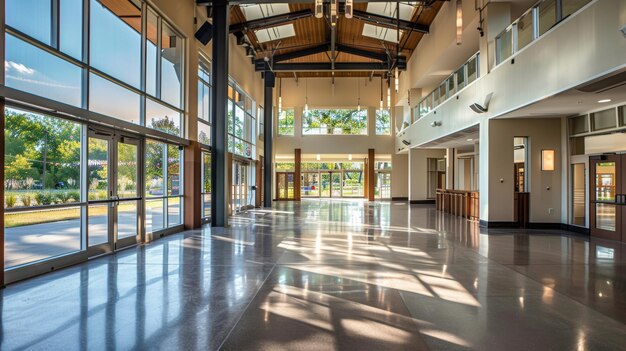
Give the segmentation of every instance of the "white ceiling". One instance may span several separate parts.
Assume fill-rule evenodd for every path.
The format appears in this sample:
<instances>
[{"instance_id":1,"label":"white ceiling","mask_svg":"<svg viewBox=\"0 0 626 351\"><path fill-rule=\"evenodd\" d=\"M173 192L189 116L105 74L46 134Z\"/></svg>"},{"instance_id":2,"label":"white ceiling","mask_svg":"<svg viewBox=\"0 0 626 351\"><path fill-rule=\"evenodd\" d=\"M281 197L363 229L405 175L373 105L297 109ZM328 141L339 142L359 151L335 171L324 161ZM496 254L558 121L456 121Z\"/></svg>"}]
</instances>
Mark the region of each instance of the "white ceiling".
<instances>
[{"instance_id":1,"label":"white ceiling","mask_svg":"<svg viewBox=\"0 0 626 351\"><path fill-rule=\"evenodd\" d=\"M626 105L626 85L600 93L587 93L572 89L562 93L529 105L499 117L499 118L559 117L579 115L606 109L618 105ZM610 102L602 103L597 102L604 99L610 99Z\"/></svg>"}]
</instances>

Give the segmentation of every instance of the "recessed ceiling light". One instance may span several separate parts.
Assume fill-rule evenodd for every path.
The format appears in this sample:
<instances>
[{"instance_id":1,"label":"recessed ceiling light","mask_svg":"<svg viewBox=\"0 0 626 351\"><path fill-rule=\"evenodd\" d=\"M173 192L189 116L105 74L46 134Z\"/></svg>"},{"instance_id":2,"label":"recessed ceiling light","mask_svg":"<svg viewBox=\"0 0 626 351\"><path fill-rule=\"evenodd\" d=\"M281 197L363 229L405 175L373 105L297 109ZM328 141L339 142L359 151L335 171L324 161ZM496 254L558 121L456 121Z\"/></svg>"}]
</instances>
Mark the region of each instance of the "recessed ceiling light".
<instances>
[{"instance_id":1,"label":"recessed ceiling light","mask_svg":"<svg viewBox=\"0 0 626 351\"><path fill-rule=\"evenodd\" d=\"M469 138L466 140L469 142L474 140L470 138Z\"/></svg>"},{"instance_id":2,"label":"recessed ceiling light","mask_svg":"<svg viewBox=\"0 0 626 351\"><path fill-rule=\"evenodd\" d=\"M601 99L603 100L599 100L598 103L607 103L613 101L610 99Z\"/></svg>"}]
</instances>

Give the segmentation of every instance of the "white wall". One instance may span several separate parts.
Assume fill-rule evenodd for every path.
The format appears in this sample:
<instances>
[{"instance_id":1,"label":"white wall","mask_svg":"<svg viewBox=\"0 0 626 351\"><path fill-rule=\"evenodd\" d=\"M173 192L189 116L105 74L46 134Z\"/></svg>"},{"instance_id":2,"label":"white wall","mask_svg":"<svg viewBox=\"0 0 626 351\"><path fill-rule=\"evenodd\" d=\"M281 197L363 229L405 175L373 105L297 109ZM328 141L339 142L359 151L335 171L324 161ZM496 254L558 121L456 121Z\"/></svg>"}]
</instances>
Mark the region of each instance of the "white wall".
<instances>
[{"instance_id":1,"label":"white wall","mask_svg":"<svg viewBox=\"0 0 626 351\"><path fill-rule=\"evenodd\" d=\"M582 11L566 19L552 30L519 52L515 57L515 65L508 61L501 64L488 74L483 76L409 127L405 133L413 145L420 145L467 128L478 123L485 118L494 118L554 95L593 79L626 67L626 41L618 29L626 24L626 2L597 0ZM476 102L482 103L489 92L494 94L487 113L479 115L470 110L469 106ZM433 121L440 121L443 125L435 128L429 127ZM398 137L396 147L403 148Z\"/></svg>"}]
</instances>

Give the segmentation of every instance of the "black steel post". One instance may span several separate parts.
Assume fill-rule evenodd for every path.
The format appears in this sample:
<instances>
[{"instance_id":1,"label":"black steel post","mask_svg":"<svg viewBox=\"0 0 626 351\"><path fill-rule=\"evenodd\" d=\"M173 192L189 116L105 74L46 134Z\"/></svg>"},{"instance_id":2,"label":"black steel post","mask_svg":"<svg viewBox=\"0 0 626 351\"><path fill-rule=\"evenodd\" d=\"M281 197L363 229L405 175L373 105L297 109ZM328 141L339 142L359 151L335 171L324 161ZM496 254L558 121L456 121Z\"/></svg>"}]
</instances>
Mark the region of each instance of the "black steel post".
<instances>
[{"instance_id":1,"label":"black steel post","mask_svg":"<svg viewBox=\"0 0 626 351\"><path fill-rule=\"evenodd\" d=\"M264 207L272 207L273 198L274 196L272 183L273 177L273 112L273 90L275 83L275 78L274 73L268 70L264 72L264 137L264 172L263 176L264 184L263 188L264 190Z\"/></svg>"}]
</instances>

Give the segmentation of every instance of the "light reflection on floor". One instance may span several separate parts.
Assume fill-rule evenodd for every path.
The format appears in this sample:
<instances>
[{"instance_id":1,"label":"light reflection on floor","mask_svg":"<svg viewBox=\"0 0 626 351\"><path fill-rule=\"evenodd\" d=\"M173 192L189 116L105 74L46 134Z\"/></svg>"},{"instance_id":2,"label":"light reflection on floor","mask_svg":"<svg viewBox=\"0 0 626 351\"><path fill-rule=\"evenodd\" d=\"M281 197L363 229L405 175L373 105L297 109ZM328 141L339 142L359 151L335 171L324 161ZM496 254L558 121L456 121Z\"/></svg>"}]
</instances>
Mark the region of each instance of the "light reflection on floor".
<instances>
[{"instance_id":1,"label":"light reflection on floor","mask_svg":"<svg viewBox=\"0 0 626 351\"><path fill-rule=\"evenodd\" d=\"M473 223L435 211L432 206L391 203L371 203L364 201L306 200L300 203L280 202L272 209L256 209L231 218L231 228L197 230L169 236L152 243L12 285L1 291L0 349L113 349L336 350L542 350L626 350L626 248L622 244L586 238L559 231L483 230Z\"/></svg>"}]
</instances>

